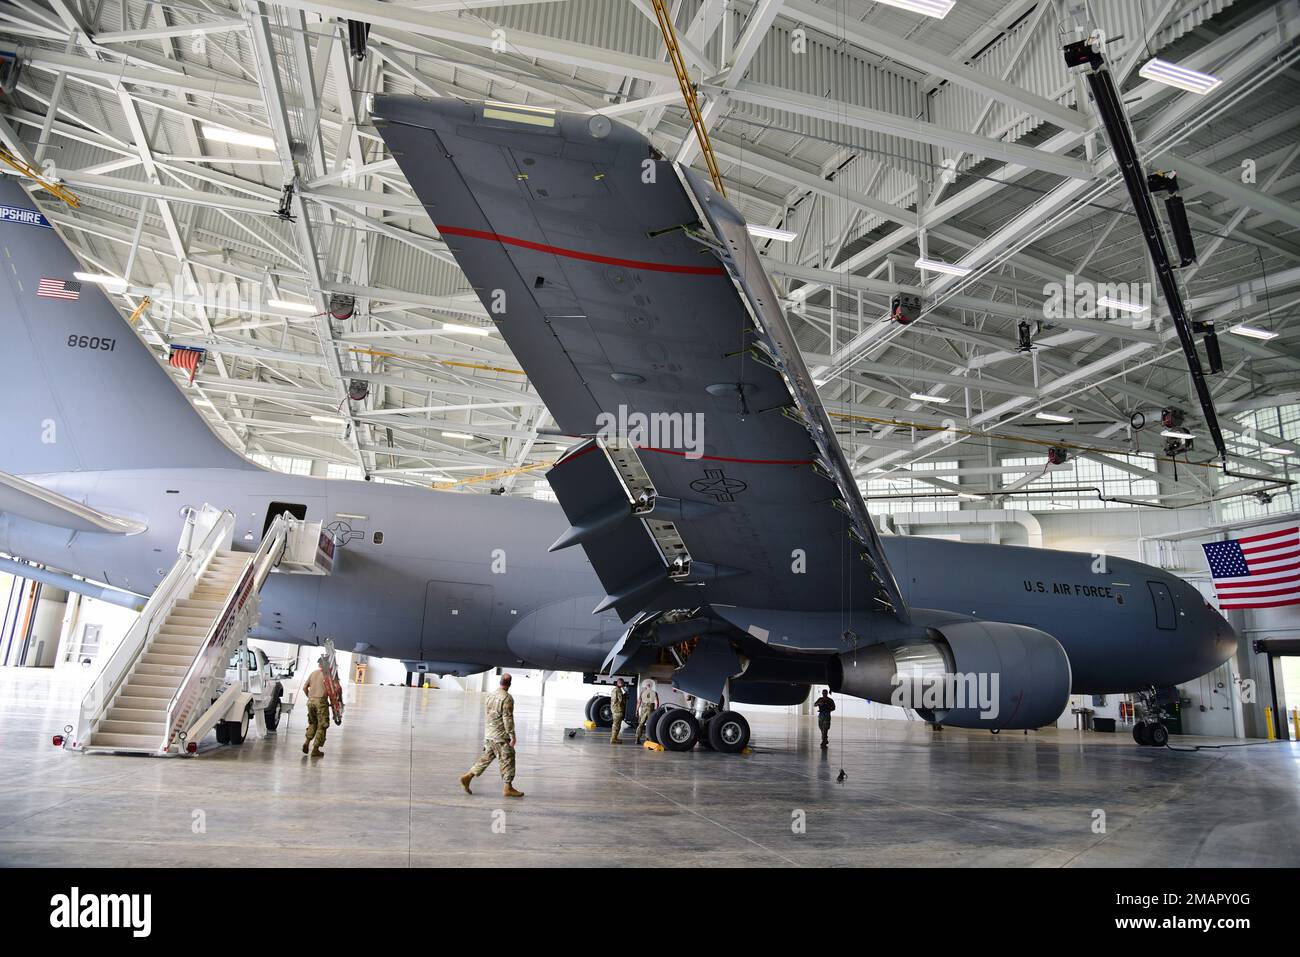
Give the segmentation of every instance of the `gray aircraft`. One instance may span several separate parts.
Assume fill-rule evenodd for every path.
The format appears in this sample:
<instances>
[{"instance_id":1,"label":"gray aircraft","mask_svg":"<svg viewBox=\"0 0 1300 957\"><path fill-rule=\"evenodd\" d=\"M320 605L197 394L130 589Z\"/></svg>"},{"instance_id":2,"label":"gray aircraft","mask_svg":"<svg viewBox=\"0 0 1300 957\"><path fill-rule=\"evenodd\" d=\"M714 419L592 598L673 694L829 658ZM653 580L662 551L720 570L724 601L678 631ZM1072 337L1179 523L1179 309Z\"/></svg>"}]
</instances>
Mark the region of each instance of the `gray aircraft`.
<instances>
[{"instance_id":1,"label":"gray aircraft","mask_svg":"<svg viewBox=\"0 0 1300 957\"><path fill-rule=\"evenodd\" d=\"M332 529L338 547L332 575L270 577L262 593L260 638L360 650L431 671L466 674L497 666L670 675L678 689L717 704L798 703L814 682L877 701L902 700L933 723L997 730L1054 723L1072 692L1112 693L1171 685L1210 672L1237 648L1233 629L1188 583L1138 562L1057 551L877 535L738 212L693 173L660 157L640 134L606 119L490 103L382 98L375 104L383 137L563 433L582 439L547 474L561 504L286 475L262 469L222 444L96 287L72 301L37 296L41 278L70 276L76 262L53 230L30 222L30 202L13 184L0 184L2 245L0 341L12 399L0 426L0 552L142 594L155 587L169 564L187 509L208 503L236 513L235 547L254 548L272 517L287 511ZM963 699L956 676L994 677L980 701Z\"/></svg>"}]
</instances>

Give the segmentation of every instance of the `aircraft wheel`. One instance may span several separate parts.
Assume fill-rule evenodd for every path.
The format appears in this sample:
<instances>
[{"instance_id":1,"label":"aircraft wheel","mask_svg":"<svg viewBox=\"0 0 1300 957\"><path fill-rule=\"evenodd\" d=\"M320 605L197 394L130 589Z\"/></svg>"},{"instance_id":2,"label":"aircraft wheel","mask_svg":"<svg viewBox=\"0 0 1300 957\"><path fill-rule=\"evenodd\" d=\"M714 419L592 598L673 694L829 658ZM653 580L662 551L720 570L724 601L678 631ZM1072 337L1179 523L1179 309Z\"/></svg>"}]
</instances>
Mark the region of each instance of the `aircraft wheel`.
<instances>
[{"instance_id":1,"label":"aircraft wheel","mask_svg":"<svg viewBox=\"0 0 1300 957\"><path fill-rule=\"evenodd\" d=\"M646 725L646 733L647 739L656 744L661 744L656 732L659 721L663 714L671 707L667 705L661 705L653 711Z\"/></svg>"},{"instance_id":2,"label":"aircraft wheel","mask_svg":"<svg viewBox=\"0 0 1300 957\"><path fill-rule=\"evenodd\" d=\"M1155 747L1164 747L1168 742L1169 734L1167 728L1162 724L1157 724L1150 726L1149 737L1149 743Z\"/></svg>"},{"instance_id":3,"label":"aircraft wheel","mask_svg":"<svg viewBox=\"0 0 1300 957\"><path fill-rule=\"evenodd\" d=\"M731 711L722 711L711 720L708 727L710 742L714 750L724 753L740 753L750 742L750 728L746 719L741 714Z\"/></svg>"},{"instance_id":4,"label":"aircraft wheel","mask_svg":"<svg viewBox=\"0 0 1300 957\"><path fill-rule=\"evenodd\" d=\"M594 722L593 711L596 703L601 696L599 695L593 695L588 701L585 706L584 712L586 720Z\"/></svg>"},{"instance_id":5,"label":"aircraft wheel","mask_svg":"<svg viewBox=\"0 0 1300 957\"><path fill-rule=\"evenodd\" d=\"M1151 732L1151 727L1145 722L1140 722L1133 727L1133 735L1134 739L1139 745L1148 746L1152 743Z\"/></svg>"},{"instance_id":6,"label":"aircraft wheel","mask_svg":"<svg viewBox=\"0 0 1300 957\"><path fill-rule=\"evenodd\" d=\"M246 738L249 726L251 705L244 710L239 721L222 721L226 728L227 743L233 745L242 744Z\"/></svg>"},{"instance_id":7,"label":"aircraft wheel","mask_svg":"<svg viewBox=\"0 0 1300 957\"><path fill-rule=\"evenodd\" d=\"M601 728L610 728L613 724L613 716L611 700L608 696L599 696L592 708L592 719L597 726Z\"/></svg>"},{"instance_id":8,"label":"aircraft wheel","mask_svg":"<svg viewBox=\"0 0 1300 957\"><path fill-rule=\"evenodd\" d=\"M693 714L685 709L677 708L668 710L660 719L657 731L659 740L666 750L675 751L689 751L694 747L699 739L699 726Z\"/></svg>"}]
</instances>

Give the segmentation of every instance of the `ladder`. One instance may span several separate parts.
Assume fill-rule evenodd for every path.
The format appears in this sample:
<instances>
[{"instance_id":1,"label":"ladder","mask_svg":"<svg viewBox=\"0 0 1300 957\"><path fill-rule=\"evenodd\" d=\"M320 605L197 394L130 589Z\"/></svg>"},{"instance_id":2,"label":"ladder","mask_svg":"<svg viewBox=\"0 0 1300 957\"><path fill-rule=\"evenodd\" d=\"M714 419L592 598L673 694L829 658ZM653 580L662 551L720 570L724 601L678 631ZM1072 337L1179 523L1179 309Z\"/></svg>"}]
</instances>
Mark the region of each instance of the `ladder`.
<instances>
[{"instance_id":1,"label":"ladder","mask_svg":"<svg viewBox=\"0 0 1300 957\"><path fill-rule=\"evenodd\" d=\"M258 594L270 573L286 554L290 541L302 537L300 523L287 514L275 518L255 553L232 551L233 513L208 506L188 514L175 565L156 589L133 626L104 663L83 699L75 728L69 727L63 747L82 752L106 751L166 755L195 753L198 741L222 719L242 684L225 680L228 660L258 619ZM300 565L307 568L314 558L309 552Z\"/></svg>"}]
</instances>

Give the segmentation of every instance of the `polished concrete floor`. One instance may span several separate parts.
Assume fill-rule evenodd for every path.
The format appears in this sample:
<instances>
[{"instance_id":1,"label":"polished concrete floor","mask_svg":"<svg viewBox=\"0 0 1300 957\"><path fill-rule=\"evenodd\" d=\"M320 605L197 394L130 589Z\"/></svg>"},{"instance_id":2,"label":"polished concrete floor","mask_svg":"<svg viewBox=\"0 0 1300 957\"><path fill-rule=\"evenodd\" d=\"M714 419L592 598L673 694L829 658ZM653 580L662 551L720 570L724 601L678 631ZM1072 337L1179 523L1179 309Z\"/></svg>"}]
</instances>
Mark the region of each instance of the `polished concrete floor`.
<instances>
[{"instance_id":1,"label":"polished concrete floor","mask_svg":"<svg viewBox=\"0 0 1300 957\"><path fill-rule=\"evenodd\" d=\"M480 778L471 797L455 781L478 753L482 725L479 694L386 687L357 687L343 727L332 727L324 758L312 761L299 752L306 717L300 705L273 737L251 738L239 748L210 746L195 759L68 754L49 742L75 712L80 695L46 675L0 670L0 864L11 866L275 866L718 865L741 866L1294 866L1300 863L1300 751L1288 743L1190 753L1137 747L1123 734L932 732L920 723L844 719L836 724L830 753L819 751L814 719L771 714L754 717L755 751L747 756L657 753L588 736L566 738L563 727L580 723L579 703L548 700L543 718L538 698L517 701L521 800L503 801L494 768Z\"/></svg>"}]
</instances>

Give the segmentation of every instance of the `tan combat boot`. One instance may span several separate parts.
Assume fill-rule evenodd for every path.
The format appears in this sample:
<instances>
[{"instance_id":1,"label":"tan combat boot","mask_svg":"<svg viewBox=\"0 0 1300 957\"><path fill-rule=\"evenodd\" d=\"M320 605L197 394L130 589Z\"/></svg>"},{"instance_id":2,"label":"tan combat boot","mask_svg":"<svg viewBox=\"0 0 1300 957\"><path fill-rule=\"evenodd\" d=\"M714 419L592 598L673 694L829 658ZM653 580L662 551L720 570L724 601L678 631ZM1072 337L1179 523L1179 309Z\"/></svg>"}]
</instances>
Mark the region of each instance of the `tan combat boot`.
<instances>
[{"instance_id":1,"label":"tan combat boot","mask_svg":"<svg viewBox=\"0 0 1300 957\"><path fill-rule=\"evenodd\" d=\"M309 754L309 741L305 741L302 747L302 754Z\"/></svg>"},{"instance_id":2,"label":"tan combat boot","mask_svg":"<svg viewBox=\"0 0 1300 957\"><path fill-rule=\"evenodd\" d=\"M620 744L621 742L620 738L616 735L611 737L610 742L612 745L616 744Z\"/></svg>"},{"instance_id":3,"label":"tan combat boot","mask_svg":"<svg viewBox=\"0 0 1300 957\"><path fill-rule=\"evenodd\" d=\"M317 748L313 748L310 753L312 757L323 757L324 753L322 749Z\"/></svg>"},{"instance_id":4,"label":"tan combat boot","mask_svg":"<svg viewBox=\"0 0 1300 957\"><path fill-rule=\"evenodd\" d=\"M462 787L467 794L473 794L470 788L470 784L474 776L472 772L468 772L460 777L459 781Z\"/></svg>"},{"instance_id":5,"label":"tan combat boot","mask_svg":"<svg viewBox=\"0 0 1300 957\"><path fill-rule=\"evenodd\" d=\"M522 798L524 793L514 788L512 783L505 783L503 790L503 797L515 797Z\"/></svg>"}]
</instances>

